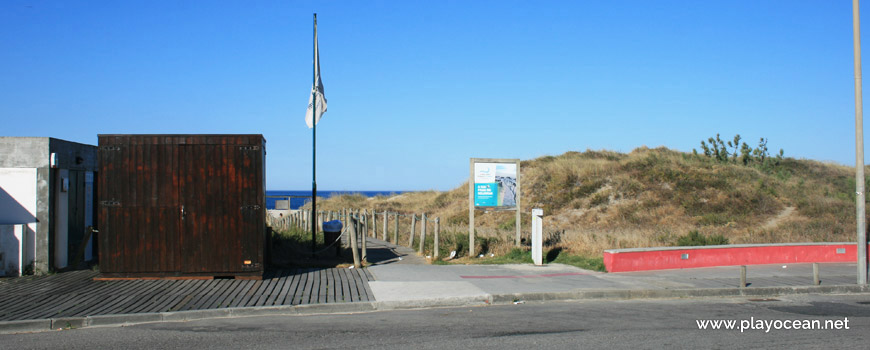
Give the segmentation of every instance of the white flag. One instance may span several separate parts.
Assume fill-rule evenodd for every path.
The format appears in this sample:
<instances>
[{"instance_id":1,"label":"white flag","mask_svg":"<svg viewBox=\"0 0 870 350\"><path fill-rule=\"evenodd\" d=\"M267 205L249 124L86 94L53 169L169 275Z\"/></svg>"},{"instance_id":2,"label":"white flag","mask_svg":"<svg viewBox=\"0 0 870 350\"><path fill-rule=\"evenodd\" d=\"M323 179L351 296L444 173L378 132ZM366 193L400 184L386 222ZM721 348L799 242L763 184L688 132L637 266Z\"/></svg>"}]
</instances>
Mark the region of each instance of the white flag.
<instances>
[{"instance_id":1,"label":"white flag","mask_svg":"<svg viewBox=\"0 0 870 350\"><path fill-rule=\"evenodd\" d=\"M314 77L315 81L312 88L305 119L307 126L311 129L321 118L323 113L325 113L327 109L327 102L324 93L324 88L321 80L319 62L319 54L317 36L316 20L315 19L314 38Z\"/></svg>"}]
</instances>

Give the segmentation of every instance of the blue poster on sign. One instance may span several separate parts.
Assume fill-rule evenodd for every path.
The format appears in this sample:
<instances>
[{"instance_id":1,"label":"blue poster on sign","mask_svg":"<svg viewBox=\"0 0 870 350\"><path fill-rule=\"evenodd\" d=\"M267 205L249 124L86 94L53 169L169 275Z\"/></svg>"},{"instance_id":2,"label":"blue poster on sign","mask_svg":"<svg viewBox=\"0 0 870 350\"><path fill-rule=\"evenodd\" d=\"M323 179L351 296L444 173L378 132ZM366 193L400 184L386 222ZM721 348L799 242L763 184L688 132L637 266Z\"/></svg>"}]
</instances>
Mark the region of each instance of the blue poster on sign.
<instances>
[{"instance_id":1,"label":"blue poster on sign","mask_svg":"<svg viewBox=\"0 0 870 350\"><path fill-rule=\"evenodd\" d=\"M491 163L483 162L479 163L475 162L473 166L474 196L474 207L505 208L514 208L518 205L516 201L517 195L517 165L508 163Z\"/></svg>"},{"instance_id":2,"label":"blue poster on sign","mask_svg":"<svg viewBox=\"0 0 870 350\"><path fill-rule=\"evenodd\" d=\"M474 205L482 207L493 207L498 205L498 183L475 183Z\"/></svg>"}]
</instances>

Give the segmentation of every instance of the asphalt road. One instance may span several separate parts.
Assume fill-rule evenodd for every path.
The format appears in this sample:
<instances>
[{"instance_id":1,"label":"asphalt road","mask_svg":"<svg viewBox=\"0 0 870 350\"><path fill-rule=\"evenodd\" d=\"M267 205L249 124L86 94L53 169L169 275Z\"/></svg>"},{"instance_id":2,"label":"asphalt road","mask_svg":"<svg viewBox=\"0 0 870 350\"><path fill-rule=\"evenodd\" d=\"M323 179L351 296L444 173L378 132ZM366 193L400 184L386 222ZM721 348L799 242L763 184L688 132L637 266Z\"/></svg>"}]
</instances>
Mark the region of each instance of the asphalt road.
<instances>
[{"instance_id":1,"label":"asphalt road","mask_svg":"<svg viewBox=\"0 0 870 350\"><path fill-rule=\"evenodd\" d=\"M774 300L724 299L604 301L531 303L516 305L374 312L355 314L281 317L258 317L147 324L123 327L91 328L28 334L0 335L0 348L5 349L265 349L462 349L565 349L588 348L676 349L689 348L832 348L867 349L870 344L870 295L838 295L834 296L788 296ZM708 319L736 320L737 324L776 325L776 321L795 321L809 325L805 320L838 321L842 328L847 318L849 329L807 330L761 329L731 330L700 330L697 321Z\"/></svg>"}]
</instances>

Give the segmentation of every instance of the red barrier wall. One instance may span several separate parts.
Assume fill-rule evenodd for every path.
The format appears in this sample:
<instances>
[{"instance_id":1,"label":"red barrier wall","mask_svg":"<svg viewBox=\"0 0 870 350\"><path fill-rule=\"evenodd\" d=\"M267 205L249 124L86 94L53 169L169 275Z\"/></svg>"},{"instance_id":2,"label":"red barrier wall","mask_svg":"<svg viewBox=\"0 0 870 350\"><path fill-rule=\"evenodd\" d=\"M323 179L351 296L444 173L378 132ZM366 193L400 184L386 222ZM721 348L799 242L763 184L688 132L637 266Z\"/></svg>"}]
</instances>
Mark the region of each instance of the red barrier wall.
<instances>
[{"instance_id":1,"label":"red barrier wall","mask_svg":"<svg viewBox=\"0 0 870 350\"><path fill-rule=\"evenodd\" d=\"M683 247L644 248L607 250L604 253L604 263L608 272L620 272L721 266L790 263L839 262L857 262L857 245L853 243L799 243L797 244L765 244Z\"/></svg>"}]
</instances>

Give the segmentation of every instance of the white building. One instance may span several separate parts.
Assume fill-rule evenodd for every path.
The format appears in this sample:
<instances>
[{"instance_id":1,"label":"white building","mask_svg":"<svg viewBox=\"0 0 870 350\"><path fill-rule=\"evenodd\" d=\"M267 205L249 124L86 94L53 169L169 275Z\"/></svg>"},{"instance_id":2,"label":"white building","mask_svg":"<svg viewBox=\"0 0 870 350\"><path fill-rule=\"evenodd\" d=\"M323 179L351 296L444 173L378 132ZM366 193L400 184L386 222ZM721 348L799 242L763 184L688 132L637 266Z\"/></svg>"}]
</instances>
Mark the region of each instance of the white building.
<instances>
[{"instance_id":1,"label":"white building","mask_svg":"<svg viewBox=\"0 0 870 350\"><path fill-rule=\"evenodd\" d=\"M17 276L29 270L38 273L66 267L77 260L90 261L94 256L93 238L84 241L89 235L88 227L94 225L95 203L94 173L97 168L97 147L46 137L0 137L0 275Z\"/></svg>"}]
</instances>

